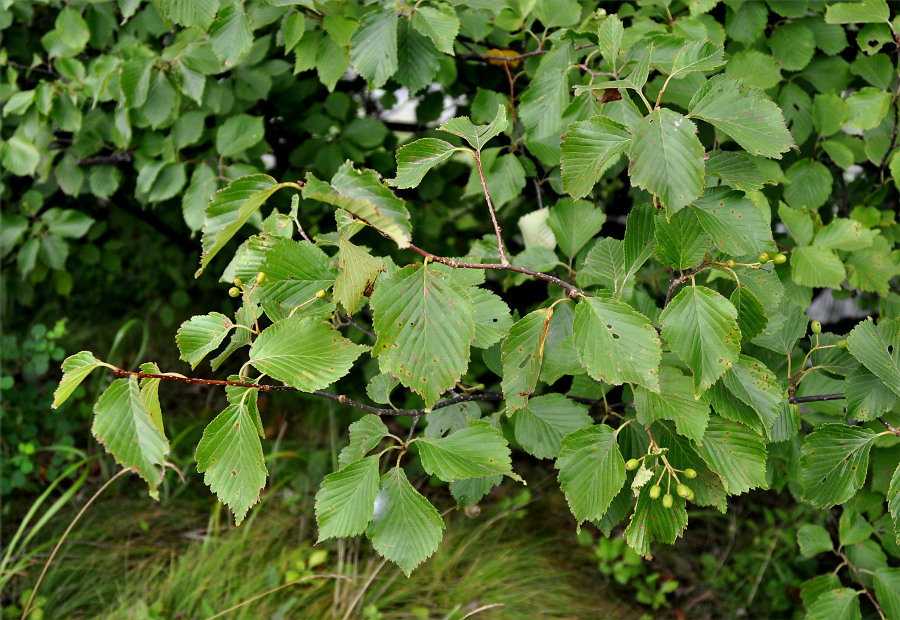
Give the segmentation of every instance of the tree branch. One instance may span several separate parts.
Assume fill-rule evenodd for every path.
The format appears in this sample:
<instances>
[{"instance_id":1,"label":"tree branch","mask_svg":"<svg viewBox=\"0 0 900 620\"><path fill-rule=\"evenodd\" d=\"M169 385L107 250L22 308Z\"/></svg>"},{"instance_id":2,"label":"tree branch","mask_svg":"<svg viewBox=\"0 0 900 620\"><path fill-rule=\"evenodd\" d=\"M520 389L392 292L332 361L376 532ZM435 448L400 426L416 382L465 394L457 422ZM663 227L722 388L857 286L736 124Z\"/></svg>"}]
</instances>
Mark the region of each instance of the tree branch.
<instances>
[{"instance_id":1,"label":"tree branch","mask_svg":"<svg viewBox=\"0 0 900 620\"><path fill-rule=\"evenodd\" d=\"M467 263L448 258L435 255L410 243L409 248L419 254L433 261L455 268L505 270L520 273L555 284L568 291L570 297L581 295L586 297L590 296L579 288L559 278L554 276L511 264L487 263Z\"/></svg>"},{"instance_id":2,"label":"tree branch","mask_svg":"<svg viewBox=\"0 0 900 620\"><path fill-rule=\"evenodd\" d=\"M494 208L487 188L482 166L480 151L475 151L475 160L484 195L488 206L491 218L495 231L498 243L499 257L503 265L510 265L505 253L501 233L501 229L497 221Z\"/></svg>"}]
</instances>

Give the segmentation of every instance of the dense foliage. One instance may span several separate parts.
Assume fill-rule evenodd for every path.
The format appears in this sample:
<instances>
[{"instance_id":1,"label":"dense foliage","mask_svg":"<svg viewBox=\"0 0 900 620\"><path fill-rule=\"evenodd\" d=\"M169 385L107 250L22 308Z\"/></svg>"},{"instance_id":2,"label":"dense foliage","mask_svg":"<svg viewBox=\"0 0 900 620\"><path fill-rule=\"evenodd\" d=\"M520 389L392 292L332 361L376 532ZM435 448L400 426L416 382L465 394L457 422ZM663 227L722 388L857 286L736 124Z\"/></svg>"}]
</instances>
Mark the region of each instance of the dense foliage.
<instances>
[{"instance_id":1,"label":"dense foliage","mask_svg":"<svg viewBox=\"0 0 900 620\"><path fill-rule=\"evenodd\" d=\"M230 404L210 423L196 448L197 469L240 524L267 483L258 392L294 389L367 411L350 428L338 470L324 478L315 503L320 539L366 534L376 550L408 573L439 549L444 523L437 509L412 485L407 470L445 481L460 505L475 504L498 484L524 484L512 466L512 448L552 461L576 523L591 522L607 535L622 522L627 545L648 558L654 543L674 543L687 526L689 505L726 511L728 497L759 489L781 490L840 517L833 531L808 523L797 534L803 555L832 552L840 566L805 584L802 595L811 617L859 617L861 599L887 618L900 615L900 415L900 306L893 279L900 273L897 224L898 26L884 0L862 2L666 0L616 4L549 0L377 2L180 0L38 3L0 2L4 30L2 251L8 291L26 290L52 277L60 295L78 283L66 262L72 247L84 252L103 210L122 204L164 219L174 212L202 236L199 279L221 274L223 302L184 323L175 337L182 359L194 369L207 358L227 379L191 379L147 363L135 374L84 351L66 359L53 405L60 406L93 370L108 368L117 376L94 404L93 434L122 466L135 470L155 494L165 472L169 444L158 392L163 379L223 384ZM855 325L807 317L826 300L867 318ZM416 104L414 118L399 118L406 97Z\"/></svg>"}]
</instances>

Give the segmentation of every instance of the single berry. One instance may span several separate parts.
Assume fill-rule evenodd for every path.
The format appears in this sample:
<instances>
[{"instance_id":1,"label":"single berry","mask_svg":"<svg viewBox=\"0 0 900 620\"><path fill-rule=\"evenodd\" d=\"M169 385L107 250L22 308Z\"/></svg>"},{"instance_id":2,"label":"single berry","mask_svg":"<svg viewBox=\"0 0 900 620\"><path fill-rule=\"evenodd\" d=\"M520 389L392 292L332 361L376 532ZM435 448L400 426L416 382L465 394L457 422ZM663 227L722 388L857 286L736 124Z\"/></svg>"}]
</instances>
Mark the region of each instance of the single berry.
<instances>
[{"instance_id":1,"label":"single berry","mask_svg":"<svg viewBox=\"0 0 900 620\"><path fill-rule=\"evenodd\" d=\"M691 489L687 485L683 484L678 484L676 488L678 495L683 498L687 498L691 493Z\"/></svg>"},{"instance_id":2,"label":"single berry","mask_svg":"<svg viewBox=\"0 0 900 620\"><path fill-rule=\"evenodd\" d=\"M844 339L837 341L836 346L839 348L845 349L848 348L849 344L848 340Z\"/></svg>"},{"instance_id":3,"label":"single berry","mask_svg":"<svg viewBox=\"0 0 900 620\"><path fill-rule=\"evenodd\" d=\"M812 321L810 325L811 332L814 334L820 334L822 330L821 324L820 322L816 320L817 321Z\"/></svg>"},{"instance_id":4,"label":"single berry","mask_svg":"<svg viewBox=\"0 0 900 620\"><path fill-rule=\"evenodd\" d=\"M267 275L263 272L259 272L256 277L256 283L259 284L263 283Z\"/></svg>"},{"instance_id":5,"label":"single berry","mask_svg":"<svg viewBox=\"0 0 900 620\"><path fill-rule=\"evenodd\" d=\"M636 459L633 458L628 460L625 464L626 471L627 470L632 471L638 468L640 464L640 462Z\"/></svg>"},{"instance_id":6,"label":"single berry","mask_svg":"<svg viewBox=\"0 0 900 620\"><path fill-rule=\"evenodd\" d=\"M242 286L242 281L241 279L236 277L233 282L236 287L238 287Z\"/></svg>"},{"instance_id":7,"label":"single berry","mask_svg":"<svg viewBox=\"0 0 900 620\"><path fill-rule=\"evenodd\" d=\"M693 501L695 497L693 490L689 489L689 494L684 498L689 501Z\"/></svg>"},{"instance_id":8,"label":"single berry","mask_svg":"<svg viewBox=\"0 0 900 620\"><path fill-rule=\"evenodd\" d=\"M735 262L732 260L728 260L725 264L726 267L731 268L735 266Z\"/></svg>"},{"instance_id":9,"label":"single berry","mask_svg":"<svg viewBox=\"0 0 900 620\"><path fill-rule=\"evenodd\" d=\"M319 298L324 298L326 294L326 291L324 290L320 290L316 293L316 297Z\"/></svg>"},{"instance_id":10,"label":"single berry","mask_svg":"<svg viewBox=\"0 0 900 620\"><path fill-rule=\"evenodd\" d=\"M661 493L661 487L658 485L653 485L649 491L649 497L654 500L659 498Z\"/></svg>"},{"instance_id":11,"label":"single berry","mask_svg":"<svg viewBox=\"0 0 900 620\"><path fill-rule=\"evenodd\" d=\"M766 253L761 253L759 257L759 262L762 264L766 264L770 259L769 255Z\"/></svg>"},{"instance_id":12,"label":"single berry","mask_svg":"<svg viewBox=\"0 0 900 620\"><path fill-rule=\"evenodd\" d=\"M771 260L776 264L783 264L787 262L787 258L784 254L780 253L779 253Z\"/></svg>"},{"instance_id":13,"label":"single berry","mask_svg":"<svg viewBox=\"0 0 900 620\"><path fill-rule=\"evenodd\" d=\"M663 496L662 501L662 506L667 509L672 507L674 502L672 495L667 493Z\"/></svg>"},{"instance_id":14,"label":"single berry","mask_svg":"<svg viewBox=\"0 0 900 620\"><path fill-rule=\"evenodd\" d=\"M233 287L229 289L228 294L232 297L238 297L241 293L240 289L236 287Z\"/></svg>"},{"instance_id":15,"label":"single berry","mask_svg":"<svg viewBox=\"0 0 900 620\"><path fill-rule=\"evenodd\" d=\"M696 478L698 474L697 473L694 469L689 468L684 470L684 474L688 479L692 479Z\"/></svg>"}]
</instances>

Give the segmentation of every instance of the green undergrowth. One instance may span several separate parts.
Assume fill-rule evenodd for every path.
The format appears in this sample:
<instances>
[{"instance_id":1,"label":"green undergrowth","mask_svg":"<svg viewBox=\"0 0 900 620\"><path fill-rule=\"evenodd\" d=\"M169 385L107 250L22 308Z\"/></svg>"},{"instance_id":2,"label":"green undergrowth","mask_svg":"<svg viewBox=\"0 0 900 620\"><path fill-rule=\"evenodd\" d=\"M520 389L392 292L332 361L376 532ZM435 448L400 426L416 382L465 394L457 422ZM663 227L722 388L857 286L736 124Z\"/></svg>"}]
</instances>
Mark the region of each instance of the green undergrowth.
<instances>
[{"instance_id":1,"label":"green undergrowth","mask_svg":"<svg viewBox=\"0 0 900 620\"><path fill-rule=\"evenodd\" d=\"M448 527L443 541L450 553L438 554L407 579L397 567L383 561L357 539L315 545L315 528L308 511L287 499L270 499L266 510L254 511L241 527L230 527L226 513L215 507L210 516L198 502L180 500L152 506L145 500L106 500L94 505L64 546L39 590L37 618L121 618L130 620L209 617L257 597L253 601L221 616L225 618L425 618L458 619L465 617L494 618L520 618L535 615L550 618L626 618L639 615L613 600L590 571L583 571L590 559L565 530L551 536L523 510L524 497L517 500L503 498L478 514L457 511L445 515ZM10 587L24 589L35 583L43 558Z\"/></svg>"}]
</instances>

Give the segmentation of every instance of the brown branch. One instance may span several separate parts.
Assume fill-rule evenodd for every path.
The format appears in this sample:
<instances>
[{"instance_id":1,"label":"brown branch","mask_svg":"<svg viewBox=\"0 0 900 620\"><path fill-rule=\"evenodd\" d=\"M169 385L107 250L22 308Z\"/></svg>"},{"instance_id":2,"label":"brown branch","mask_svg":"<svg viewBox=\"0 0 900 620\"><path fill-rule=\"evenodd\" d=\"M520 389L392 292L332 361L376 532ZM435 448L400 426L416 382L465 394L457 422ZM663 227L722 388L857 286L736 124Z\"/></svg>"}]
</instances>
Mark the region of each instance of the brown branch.
<instances>
[{"instance_id":1,"label":"brown branch","mask_svg":"<svg viewBox=\"0 0 900 620\"><path fill-rule=\"evenodd\" d=\"M454 268L477 269L484 269L505 270L520 273L555 284L563 288L568 291L571 298L578 295L588 297L589 295L579 288L559 278L554 276L511 264L487 263L467 263L448 258L435 255L414 245L410 244L408 248L419 254L435 262L447 265Z\"/></svg>"},{"instance_id":2,"label":"brown branch","mask_svg":"<svg viewBox=\"0 0 900 620\"><path fill-rule=\"evenodd\" d=\"M847 566L851 569L863 591L869 599L876 609L881 619L884 620L886 617L882 608L865 584L861 576L858 568L851 562L846 554L843 550L837 550L835 552Z\"/></svg>"},{"instance_id":3,"label":"brown branch","mask_svg":"<svg viewBox=\"0 0 900 620\"><path fill-rule=\"evenodd\" d=\"M821 402L826 401L841 400L845 399L845 394L841 393L833 393L831 394L826 394L810 396L795 397L791 397L787 400L791 404L799 404L811 402Z\"/></svg>"},{"instance_id":4,"label":"brown branch","mask_svg":"<svg viewBox=\"0 0 900 620\"><path fill-rule=\"evenodd\" d=\"M669 304L677 287L690 279L712 263L705 261L695 268L683 274L681 277L675 278L675 271L671 271L670 282L664 304L664 308Z\"/></svg>"},{"instance_id":5,"label":"brown branch","mask_svg":"<svg viewBox=\"0 0 900 620\"><path fill-rule=\"evenodd\" d=\"M76 164L88 167L106 165L115 165L121 163L129 163L134 160L131 151L121 151L106 155L97 155L78 159Z\"/></svg>"}]
</instances>

